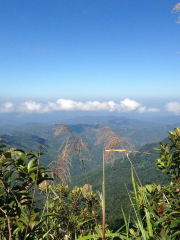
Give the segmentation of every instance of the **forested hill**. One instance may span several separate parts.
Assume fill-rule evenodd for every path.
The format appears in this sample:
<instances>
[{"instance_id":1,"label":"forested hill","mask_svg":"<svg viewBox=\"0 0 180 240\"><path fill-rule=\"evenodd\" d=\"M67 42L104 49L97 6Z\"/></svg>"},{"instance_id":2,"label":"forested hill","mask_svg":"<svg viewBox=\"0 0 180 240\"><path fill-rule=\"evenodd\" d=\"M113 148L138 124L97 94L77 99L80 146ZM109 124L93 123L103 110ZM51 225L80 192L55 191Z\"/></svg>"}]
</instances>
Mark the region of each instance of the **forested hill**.
<instances>
[{"instance_id":1,"label":"forested hill","mask_svg":"<svg viewBox=\"0 0 180 240\"><path fill-rule=\"evenodd\" d=\"M111 117L105 119L101 117L93 119L95 121L92 123L98 122L104 122L106 119L106 124L120 137L128 136L131 138L136 149L138 149L143 145L147 143L155 142L159 141L167 136L167 132L174 129L178 125L160 125L152 123L145 121L141 121L136 119L120 118L116 118L111 116ZM41 138L48 140L55 141L59 141L59 138L54 138L54 133L53 128L58 127L52 124L34 123L25 123L27 124L11 125L5 126L0 125L0 134L7 134L13 136L19 134L27 134L32 137L36 137ZM70 124L71 122L67 125L74 133L76 135L80 135L84 141L86 141L92 146L96 140L96 134L94 130L94 124L89 124L85 123L81 124L80 123L76 124Z\"/></svg>"},{"instance_id":2,"label":"forested hill","mask_svg":"<svg viewBox=\"0 0 180 240\"><path fill-rule=\"evenodd\" d=\"M130 204L127 192L126 187L130 190L132 190L131 175L131 166L126 156L123 158L119 159L115 161L113 165L111 163L107 164L105 169L106 179L106 215L108 223L111 229L117 229L123 217L122 216L121 205L125 211L128 215L130 207ZM159 148L160 144L158 143L154 143L150 144L145 144L139 151L142 153L130 154L129 156L134 166L143 185L148 184L165 182L165 178L161 176L161 172L157 170L156 162L159 155L158 151L154 150L154 148ZM88 174L89 183L93 186L93 191L97 191L102 192L102 167L100 167L95 170L89 171ZM82 186L87 183L85 175L78 178L71 183L70 186Z\"/></svg>"},{"instance_id":3,"label":"forested hill","mask_svg":"<svg viewBox=\"0 0 180 240\"><path fill-rule=\"evenodd\" d=\"M60 153L58 150L62 142L62 138L54 138L54 134L53 127L58 127L51 124L30 123L26 124L23 124L7 126L0 126L0 138L4 139L5 143L9 144L10 147L21 148L27 151L31 151L38 152L40 144L44 146L48 152L47 152L42 156L41 161L42 164L47 165L52 161L57 160L57 158ZM148 129L147 127L149 123L133 119L121 118L112 118L105 119L108 120L113 131L120 137L127 137L131 138L135 149L137 150L144 144L153 142L157 142L166 137L168 129L173 131L174 125L168 126L161 126L153 128L151 125ZM86 162L86 167L87 171L98 167L102 165L102 159L101 161L103 145L95 146L97 139L96 133L94 125L84 124L78 124L76 125L68 125L75 135L79 135L82 139L84 141L88 143L92 149L91 154L91 160ZM72 159L71 174L72 178L83 173L83 169L80 162L78 157L74 155ZM86 156L87 158L90 156Z\"/></svg>"},{"instance_id":4,"label":"forested hill","mask_svg":"<svg viewBox=\"0 0 180 240\"><path fill-rule=\"evenodd\" d=\"M59 147L59 143L54 141L52 141L36 136L31 136L27 134L23 133L19 133L14 135L4 134L0 134L0 138L2 139L2 143L9 145L12 148L21 149L25 151L39 152L39 149L40 145L44 145L43 146L46 150L47 151L42 150L42 152L45 154L41 156L41 164L45 165L43 166L47 166L53 161L57 161L58 151Z\"/></svg>"}]
</instances>

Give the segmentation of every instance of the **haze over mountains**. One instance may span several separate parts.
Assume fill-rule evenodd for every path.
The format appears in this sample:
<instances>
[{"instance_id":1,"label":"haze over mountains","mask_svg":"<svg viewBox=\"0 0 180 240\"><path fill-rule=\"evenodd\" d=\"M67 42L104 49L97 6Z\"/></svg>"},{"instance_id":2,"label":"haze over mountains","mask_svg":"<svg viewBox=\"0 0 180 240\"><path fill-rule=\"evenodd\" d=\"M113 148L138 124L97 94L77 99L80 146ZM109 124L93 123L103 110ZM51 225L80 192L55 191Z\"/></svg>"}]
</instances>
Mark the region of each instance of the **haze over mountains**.
<instances>
[{"instance_id":1,"label":"haze over mountains","mask_svg":"<svg viewBox=\"0 0 180 240\"><path fill-rule=\"evenodd\" d=\"M146 113L142 114L136 113L111 113L103 112L99 113L95 112L85 112L87 113L76 111L60 111L62 112L57 112L49 114L38 114L32 113L34 114L2 113L0 115L0 125L12 125L17 124L34 122L45 123L51 123L56 122L67 124L93 124L99 122L107 124L110 121L116 119L123 119L121 118L134 119L153 123L164 124L175 124L180 122L180 116L171 114L164 114L154 113L156 114Z\"/></svg>"}]
</instances>

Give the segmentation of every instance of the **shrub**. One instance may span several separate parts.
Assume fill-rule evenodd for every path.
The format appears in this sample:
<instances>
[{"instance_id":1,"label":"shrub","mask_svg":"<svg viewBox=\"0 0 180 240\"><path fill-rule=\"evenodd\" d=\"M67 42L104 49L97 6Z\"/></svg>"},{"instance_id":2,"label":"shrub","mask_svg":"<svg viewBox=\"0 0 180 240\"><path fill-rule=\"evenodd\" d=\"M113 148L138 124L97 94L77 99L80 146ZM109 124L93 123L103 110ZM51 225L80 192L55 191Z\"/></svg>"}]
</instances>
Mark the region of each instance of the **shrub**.
<instances>
[{"instance_id":1,"label":"shrub","mask_svg":"<svg viewBox=\"0 0 180 240\"><path fill-rule=\"evenodd\" d=\"M40 239L45 233L40 227L43 222L46 218L46 215L42 216L37 211L34 207L34 199L35 195L36 187L45 180L49 180L50 179L47 174L48 170L39 164L40 158L40 153L25 152L20 149L7 149L9 146L1 144L0 147L0 239Z\"/></svg>"}]
</instances>

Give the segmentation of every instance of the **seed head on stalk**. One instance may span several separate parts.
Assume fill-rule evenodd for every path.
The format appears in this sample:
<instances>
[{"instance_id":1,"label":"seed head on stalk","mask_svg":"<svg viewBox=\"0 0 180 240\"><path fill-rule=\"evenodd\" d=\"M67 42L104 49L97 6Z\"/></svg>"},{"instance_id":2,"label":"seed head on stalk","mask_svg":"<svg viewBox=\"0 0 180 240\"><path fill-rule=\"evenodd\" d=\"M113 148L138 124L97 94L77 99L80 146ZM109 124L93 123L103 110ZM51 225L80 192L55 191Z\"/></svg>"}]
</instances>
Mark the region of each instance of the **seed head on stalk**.
<instances>
[{"instance_id":1,"label":"seed head on stalk","mask_svg":"<svg viewBox=\"0 0 180 240\"><path fill-rule=\"evenodd\" d=\"M126 137L121 137L121 138L115 133L113 131L110 127L104 124L98 123L95 125L98 126L97 133L98 141L94 144L98 145L103 143L104 141L104 150L111 149L127 149L133 151L133 146L132 141L130 138ZM110 162L113 164L115 159L115 155L116 151L106 151L105 158L105 163Z\"/></svg>"},{"instance_id":2,"label":"seed head on stalk","mask_svg":"<svg viewBox=\"0 0 180 240\"><path fill-rule=\"evenodd\" d=\"M58 126L59 127L52 129L55 130L54 137L57 137L65 134L65 138L62 143L59 149L60 152L61 150L61 153L58 158L57 164L53 164L52 170L53 170L55 175L59 178L59 180L65 183L66 181L70 181L71 178L70 169L73 153L78 153L82 164L85 171L85 162L84 164L85 157L83 156L83 152L84 150L88 152L88 157L90 157L90 151L91 149L88 143L82 141L82 140L79 136L75 136L74 134L69 127L64 124L53 124Z\"/></svg>"}]
</instances>

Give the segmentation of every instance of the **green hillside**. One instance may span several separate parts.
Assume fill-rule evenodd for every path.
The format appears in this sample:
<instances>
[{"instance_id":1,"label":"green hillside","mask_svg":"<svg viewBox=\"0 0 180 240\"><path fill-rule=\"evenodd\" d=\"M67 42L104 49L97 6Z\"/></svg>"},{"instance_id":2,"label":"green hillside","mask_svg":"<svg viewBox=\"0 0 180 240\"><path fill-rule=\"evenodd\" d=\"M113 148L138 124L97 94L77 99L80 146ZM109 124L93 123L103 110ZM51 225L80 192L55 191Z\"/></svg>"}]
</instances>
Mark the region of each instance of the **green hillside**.
<instances>
[{"instance_id":1,"label":"green hillside","mask_svg":"<svg viewBox=\"0 0 180 240\"><path fill-rule=\"evenodd\" d=\"M39 146L42 144L47 151L47 152L43 150L43 151L45 154L41 156L41 163L45 166L46 166L51 162L58 159L57 158L58 152L57 152L59 148L59 144L56 142L50 141L40 137L34 136L30 136L24 133L15 134L15 135L2 134L1 133L0 138L3 139L3 143L7 144L12 148L17 148L24 149L24 151L28 151L39 152Z\"/></svg>"},{"instance_id":2,"label":"green hillside","mask_svg":"<svg viewBox=\"0 0 180 240\"><path fill-rule=\"evenodd\" d=\"M17 148L24 149L24 151L28 151L37 152L39 151L39 146L42 145L48 151L41 150L45 153L41 157L41 162L44 166L48 166L52 161L58 162L58 157L62 151L58 151L61 145L64 138L60 138L56 142L54 138L49 140L32 134L31 135L23 132L21 133L17 133L13 135L7 134L0 134L0 138L3 139L3 143L8 145L12 148ZM86 154L84 156L86 159L86 167L87 171L88 171L101 165L101 162L99 157L99 153L101 153L102 146L98 146L95 148L94 144L90 153L91 156L90 156ZM71 175L72 180L75 177L80 175L84 173L84 170L77 154L73 154L72 157L72 163L70 167ZM89 140L95 142L95 138Z\"/></svg>"},{"instance_id":3,"label":"green hillside","mask_svg":"<svg viewBox=\"0 0 180 240\"><path fill-rule=\"evenodd\" d=\"M144 144L153 142L157 142L166 137L168 131L173 129L178 125L159 125L144 121L140 121L135 119L119 118L115 118L108 119L107 125L111 127L114 132L120 137L129 136L132 140L134 144L136 149L139 149ZM30 123L25 124L14 125L4 126L0 126L0 134L5 134L14 135L21 134L21 133L42 138L53 141L60 141L60 138L54 138L54 133L53 128L58 127L51 124ZM96 134L94 124L69 124L68 127L73 131L75 135L79 135L92 146L96 140ZM104 118L99 118L97 122L101 122L100 120Z\"/></svg>"},{"instance_id":4,"label":"green hillside","mask_svg":"<svg viewBox=\"0 0 180 240\"><path fill-rule=\"evenodd\" d=\"M41 144L45 147L48 152L43 156L41 160L43 164L47 165L54 160L57 160L57 158L60 153L58 150L61 145L62 141L66 135L60 137L54 138L54 133L53 128L58 126L44 124L34 123L29 123L27 124L22 124L15 126L6 126L0 127L0 137L4 139L5 143L9 144L12 147L16 147L34 151L38 153L39 145ZM137 150L144 144L153 142L157 142L166 137L167 133L167 129L169 130L173 129L173 126L165 126L145 128L148 125L143 122L144 121L130 120L123 118L119 119L108 119L113 130L118 136L123 137L127 137L131 138L135 149ZM92 149L90 158L87 154L85 155L86 161L86 170L96 169L102 165L102 156L101 156L103 145L95 146L97 139L96 133L94 125L82 124L75 125L67 125L73 131L75 135L79 135L82 139L84 141L88 143ZM82 165L79 161L79 157L75 154L72 159L72 165L70 168L72 178L83 174L83 170ZM144 124L140 128L142 121ZM134 129L133 126L139 127ZM127 124L126 127L122 124Z\"/></svg>"}]
</instances>

